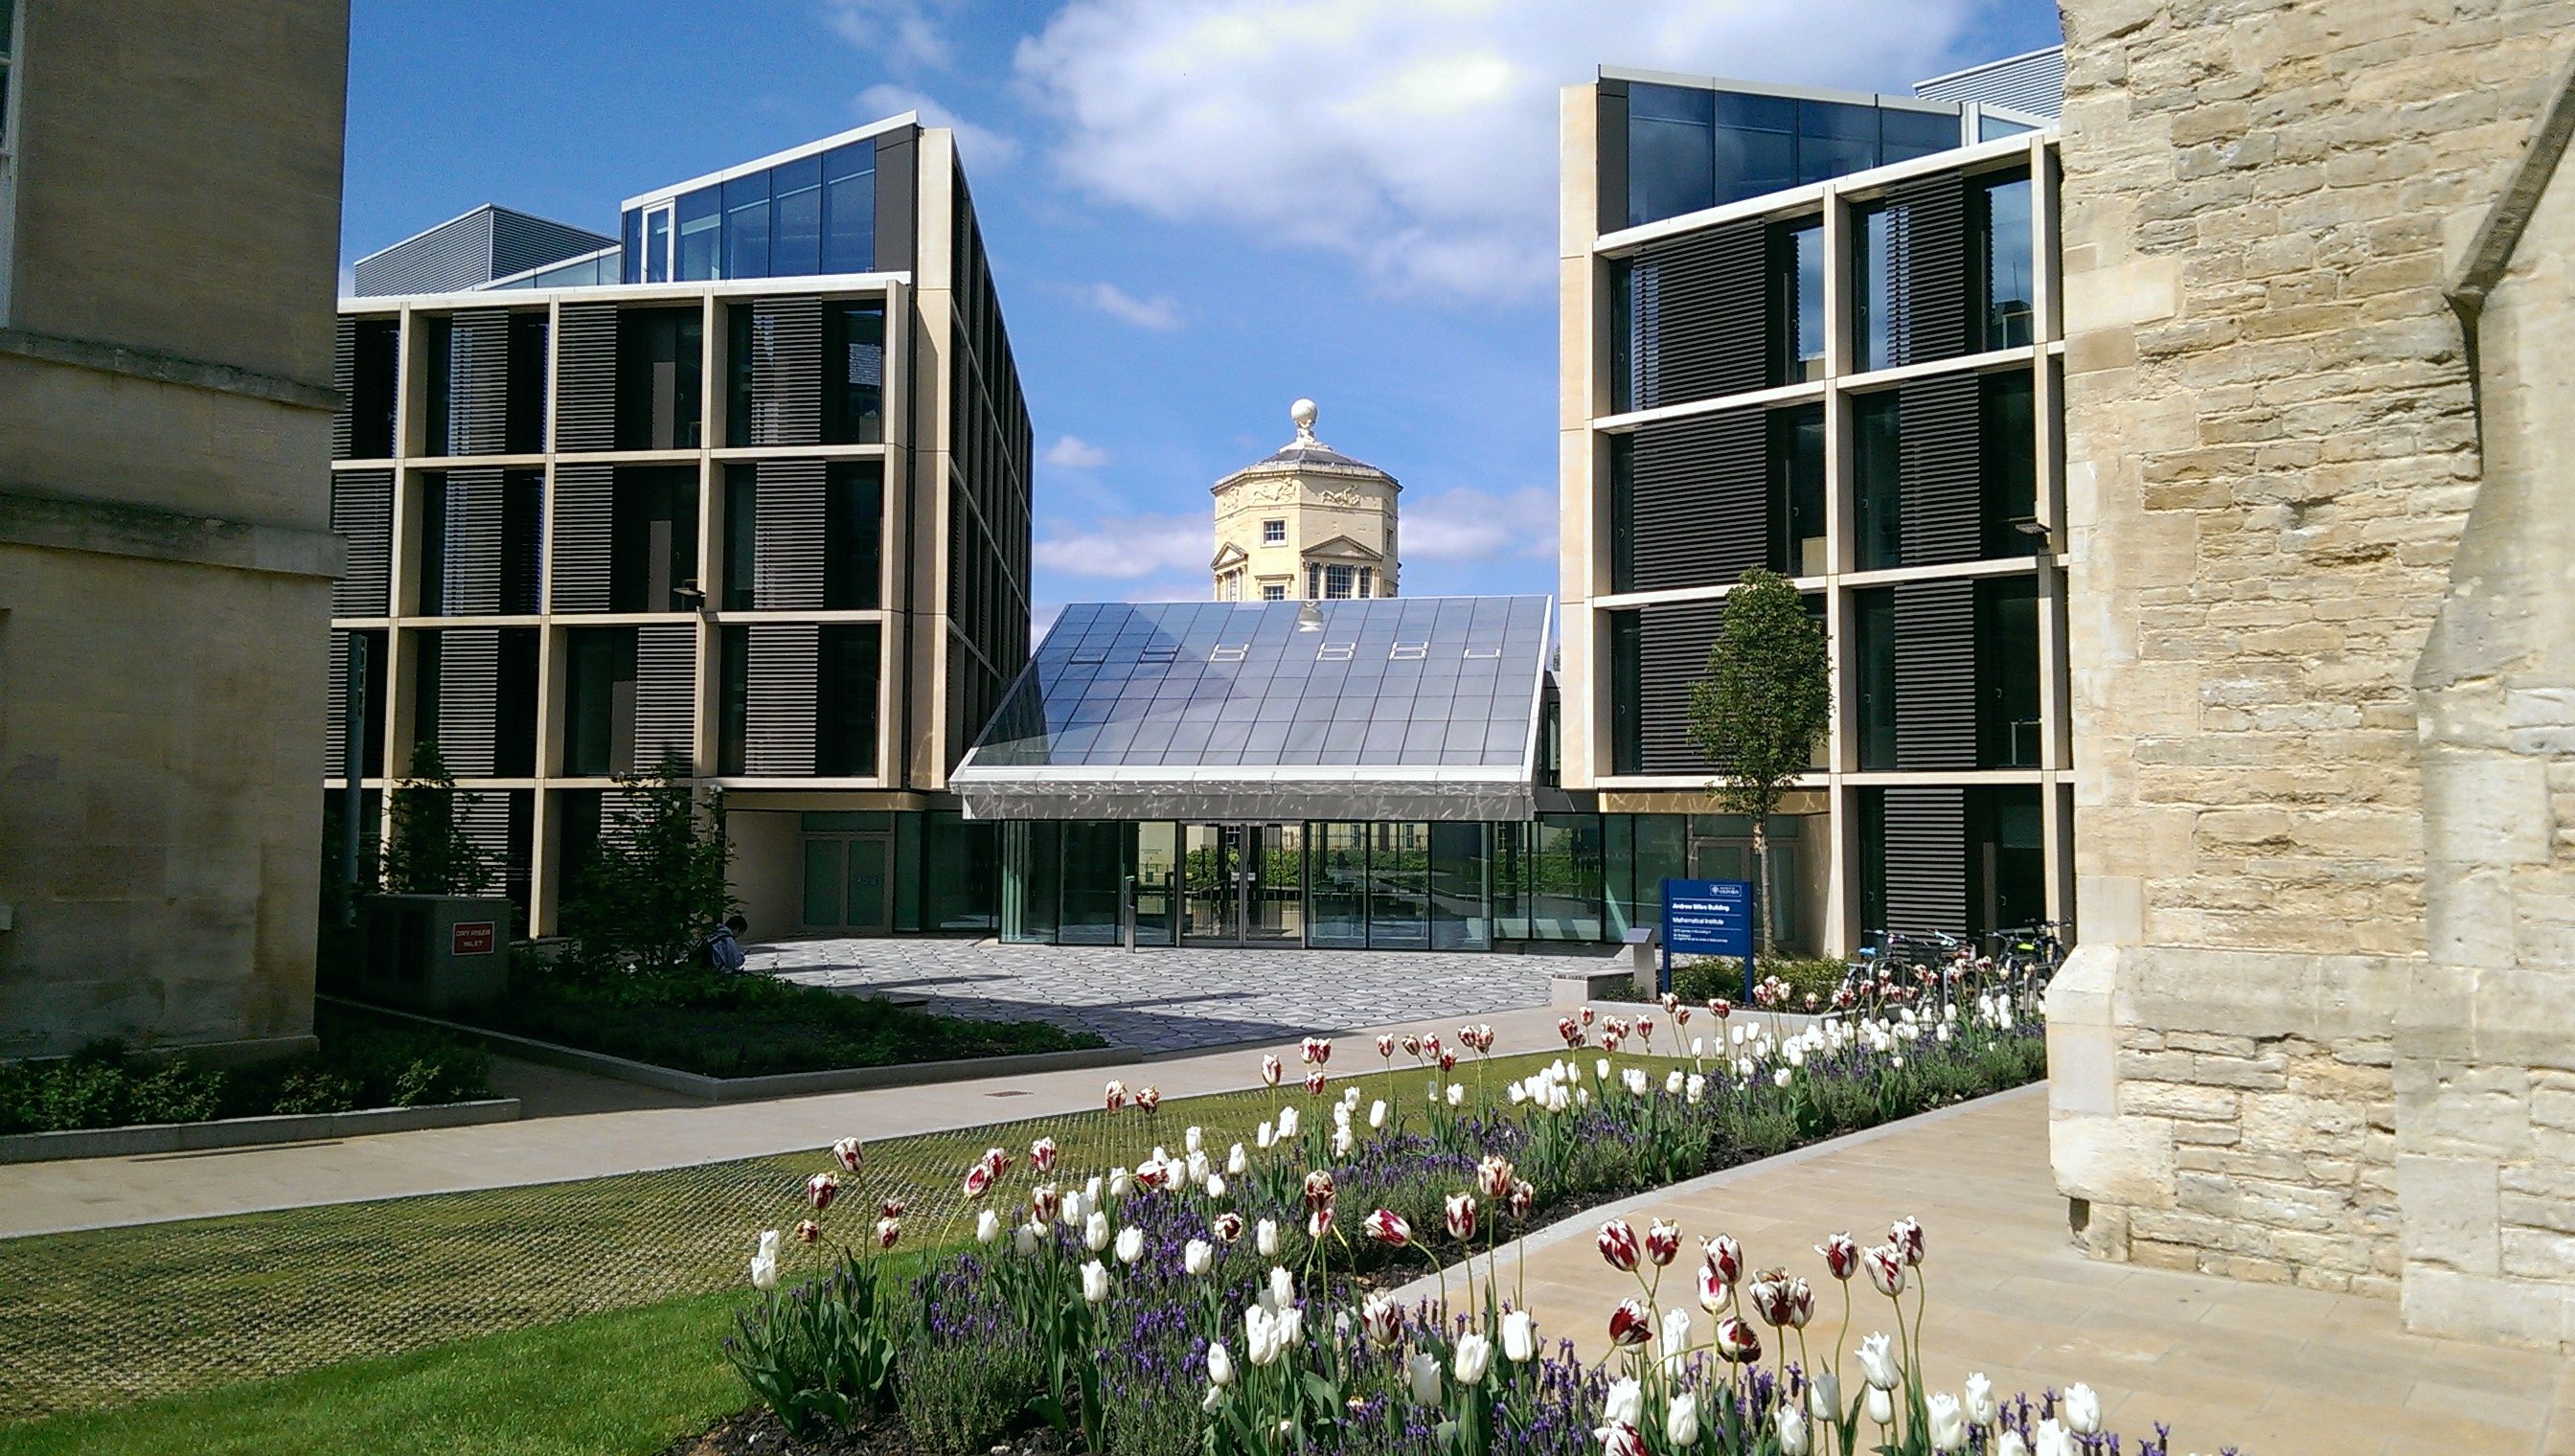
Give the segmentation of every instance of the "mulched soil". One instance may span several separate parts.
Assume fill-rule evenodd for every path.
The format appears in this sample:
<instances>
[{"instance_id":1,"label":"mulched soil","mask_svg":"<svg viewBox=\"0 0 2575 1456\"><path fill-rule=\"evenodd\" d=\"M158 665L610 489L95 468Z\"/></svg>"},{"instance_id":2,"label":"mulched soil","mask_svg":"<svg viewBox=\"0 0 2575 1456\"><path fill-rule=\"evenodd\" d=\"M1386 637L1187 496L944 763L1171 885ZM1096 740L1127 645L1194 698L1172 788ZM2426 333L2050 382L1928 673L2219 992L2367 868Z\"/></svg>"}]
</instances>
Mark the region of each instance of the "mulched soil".
<instances>
[{"instance_id":1,"label":"mulched soil","mask_svg":"<svg viewBox=\"0 0 2575 1456\"><path fill-rule=\"evenodd\" d=\"M722 1421L706 1433L685 1437L665 1449L660 1456L931 1456L931 1449L923 1445L897 1416L883 1415L862 1427L845 1431L829 1431L803 1442L792 1437L768 1408L756 1405ZM1018 1434L990 1447L990 1456L1060 1456L1055 1432L1047 1428Z\"/></svg>"}]
</instances>

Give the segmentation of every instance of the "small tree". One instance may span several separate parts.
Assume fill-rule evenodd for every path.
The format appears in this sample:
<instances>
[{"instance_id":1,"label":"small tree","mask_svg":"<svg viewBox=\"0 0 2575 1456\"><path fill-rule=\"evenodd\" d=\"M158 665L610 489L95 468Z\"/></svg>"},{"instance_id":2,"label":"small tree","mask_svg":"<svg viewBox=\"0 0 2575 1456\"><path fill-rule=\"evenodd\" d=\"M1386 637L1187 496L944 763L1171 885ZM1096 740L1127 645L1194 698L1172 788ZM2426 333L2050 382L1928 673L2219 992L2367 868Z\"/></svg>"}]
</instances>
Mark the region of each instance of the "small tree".
<instances>
[{"instance_id":1,"label":"small tree","mask_svg":"<svg viewBox=\"0 0 2575 1456\"><path fill-rule=\"evenodd\" d=\"M1761 955L1774 952L1766 823L1793 780L1811 766L1813 744L1829 726L1831 692L1824 634L1806 613L1801 596L1786 578L1764 570L1747 572L1724 599L1719 631L1710 653L1707 676L1692 688L1689 730L1692 741L1721 767L1714 791L1727 810L1751 818Z\"/></svg>"},{"instance_id":2,"label":"small tree","mask_svg":"<svg viewBox=\"0 0 2575 1456\"><path fill-rule=\"evenodd\" d=\"M617 776L622 804L604 813L597 849L580 867L577 888L564 907L565 928L579 943L584 961L601 966L632 962L650 968L665 968L686 962L709 927L736 908L728 885L730 845L723 831L721 792L711 792L701 802L677 759L667 758L651 770Z\"/></svg>"},{"instance_id":3,"label":"small tree","mask_svg":"<svg viewBox=\"0 0 2575 1456\"><path fill-rule=\"evenodd\" d=\"M392 893L466 895L484 893L493 876L492 855L464 829L461 811L478 800L458 793L435 740L422 740L415 745L408 775L392 786L390 835L381 854L385 888Z\"/></svg>"}]
</instances>

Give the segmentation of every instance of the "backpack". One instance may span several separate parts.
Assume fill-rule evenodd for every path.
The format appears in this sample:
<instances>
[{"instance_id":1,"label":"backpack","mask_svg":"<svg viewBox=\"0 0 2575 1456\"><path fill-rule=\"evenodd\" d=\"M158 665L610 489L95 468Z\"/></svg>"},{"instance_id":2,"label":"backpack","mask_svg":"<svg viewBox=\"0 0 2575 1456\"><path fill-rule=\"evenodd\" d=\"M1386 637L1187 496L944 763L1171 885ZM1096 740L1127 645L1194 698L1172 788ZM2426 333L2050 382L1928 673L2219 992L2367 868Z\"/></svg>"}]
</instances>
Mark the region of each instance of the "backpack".
<instances>
[{"instance_id":1,"label":"backpack","mask_svg":"<svg viewBox=\"0 0 2575 1456\"><path fill-rule=\"evenodd\" d=\"M719 972L740 972L746 964L745 952L730 928L720 927L704 942L703 953L706 963Z\"/></svg>"}]
</instances>

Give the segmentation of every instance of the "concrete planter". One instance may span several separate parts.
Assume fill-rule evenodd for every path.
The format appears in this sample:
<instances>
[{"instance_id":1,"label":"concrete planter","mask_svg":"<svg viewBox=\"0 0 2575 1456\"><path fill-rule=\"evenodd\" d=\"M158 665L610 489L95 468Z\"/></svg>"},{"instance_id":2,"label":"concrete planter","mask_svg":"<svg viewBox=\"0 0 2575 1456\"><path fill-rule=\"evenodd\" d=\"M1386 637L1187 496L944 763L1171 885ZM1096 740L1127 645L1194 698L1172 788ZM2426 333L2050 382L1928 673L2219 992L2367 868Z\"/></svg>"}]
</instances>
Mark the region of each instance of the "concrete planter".
<instances>
[{"instance_id":1,"label":"concrete planter","mask_svg":"<svg viewBox=\"0 0 2575 1456\"><path fill-rule=\"evenodd\" d=\"M703 1101L723 1103L895 1086L912 1086L987 1077L1126 1064L1144 1060L1141 1050L1117 1046L728 1078L690 1072L405 1011L353 1002L342 1002L374 1014L443 1029L520 1059L650 1086Z\"/></svg>"},{"instance_id":2,"label":"concrete planter","mask_svg":"<svg viewBox=\"0 0 2575 1456\"><path fill-rule=\"evenodd\" d=\"M514 1097L425 1106L369 1109L335 1113L267 1115L193 1122L0 1135L0 1163L183 1152L339 1138L377 1133L481 1124L519 1119L522 1104Z\"/></svg>"}]
</instances>

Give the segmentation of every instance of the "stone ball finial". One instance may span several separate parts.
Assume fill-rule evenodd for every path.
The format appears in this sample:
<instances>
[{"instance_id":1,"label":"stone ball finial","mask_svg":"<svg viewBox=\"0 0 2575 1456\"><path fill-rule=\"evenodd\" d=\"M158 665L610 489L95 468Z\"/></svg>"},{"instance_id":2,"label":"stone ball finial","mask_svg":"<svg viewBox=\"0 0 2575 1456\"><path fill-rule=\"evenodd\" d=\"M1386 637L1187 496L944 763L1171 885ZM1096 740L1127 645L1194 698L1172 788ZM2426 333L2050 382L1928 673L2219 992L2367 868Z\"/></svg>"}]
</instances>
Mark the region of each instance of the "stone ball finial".
<instances>
[{"instance_id":1,"label":"stone ball finial","mask_svg":"<svg viewBox=\"0 0 2575 1456\"><path fill-rule=\"evenodd\" d=\"M1311 439L1318 414L1317 406L1309 399L1300 398L1291 403L1290 416L1300 439Z\"/></svg>"}]
</instances>

